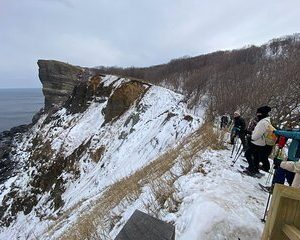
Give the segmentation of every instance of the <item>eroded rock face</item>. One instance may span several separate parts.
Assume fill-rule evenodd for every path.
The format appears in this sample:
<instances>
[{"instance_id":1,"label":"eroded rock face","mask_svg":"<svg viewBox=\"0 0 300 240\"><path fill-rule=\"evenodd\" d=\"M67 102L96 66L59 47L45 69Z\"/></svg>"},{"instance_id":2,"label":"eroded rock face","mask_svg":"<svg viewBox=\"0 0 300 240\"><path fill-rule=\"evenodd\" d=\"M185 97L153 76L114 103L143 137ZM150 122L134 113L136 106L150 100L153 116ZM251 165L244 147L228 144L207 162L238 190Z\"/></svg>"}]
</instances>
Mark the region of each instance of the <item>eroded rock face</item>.
<instances>
[{"instance_id":1,"label":"eroded rock face","mask_svg":"<svg viewBox=\"0 0 300 240\"><path fill-rule=\"evenodd\" d=\"M19 160L19 156L25 156L19 168L18 177L26 179L26 184L22 179L19 184L13 184L1 202L0 211L0 226L9 226L17 217L18 213L23 212L25 216L34 210L34 214L41 219L45 218L48 211L59 212L63 207L65 203L62 196L66 189L66 182L76 181L81 174L80 169L80 159L84 159L85 163L100 165L101 170L105 166L102 162L109 145L105 143L97 145L100 140L101 129L95 132L90 136L88 132L97 125L101 127L108 123L112 125L131 107L137 107L138 101L142 99L145 93L151 86L150 84L118 76L104 75L97 69L76 67L68 64L56 61L38 60L39 76L43 86L43 91L45 98L45 109L36 114L33 119L32 124L12 129L8 132L0 134L0 183L12 176L16 167L11 159ZM85 124L93 124L87 129L86 133L81 129L83 135L89 136L85 139L81 139L81 144L73 148L72 146L75 142L67 142L71 139L78 139L79 134L75 132L73 137L66 137L83 117L91 120ZM13 144L18 145L18 135L26 144L21 148L16 148L12 154ZM136 115L131 116L126 124L139 122L138 109ZM91 105L95 108L94 112L86 111ZM122 134L127 136L130 134L123 130ZM59 131L66 136L58 137ZM9 174L3 175L4 171ZM91 139L95 136L94 141Z\"/></svg>"},{"instance_id":2,"label":"eroded rock face","mask_svg":"<svg viewBox=\"0 0 300 240\"><path fill-rule=\"evenodd\" d=\"M105 118L105 122L108 122L119 116L129 109L129 108L133 103L136 100L144 94L147 89L146 88L142 82L132 81L127 83L126 83L114 91L113 95L109 98L106 109L104 111Z\"/></svg>"},{"instance_id":3,"label":"eroded rock face","mask_svg":"<svg viewBox=\"0 0 300 240\"><path fill-rule=\"evenodd\" d=\"M96 74L87 81L81 82L77 85L75 86L72 94L69 99L68 99L64 105L64 107L66 107L70 113L81 113L85 111L88 107L90 102L98 98L97 102L98 101L105 101L104 99L108 98L113 90L112 86L104 86L104 84L101 80L104 75Z\"/></svg>"},{"instance_id":4,"label":"eroded rock face","mask_svg":"<svg viewBox=\"0 0 300 240\"><path fill-rule=\"evenodd\" d=\"M49 109L51 106L56 105L61 106L69 97L72 93L75 87L79 82L84 72L84 69L80 67L70 65L70 64L52 60L38 60L39 72L39 77L43 85L43 91L45 98L45 110Z\"/></svg>"},{"instance_id":5,"label":"eroded rock face","mask_svg":"<svg viewBox=\"0 0 300 240\"><path fill-rule=\"evenodd\" d=\"M31 125L22 125L12 128L8 131L0 132L0 184L4 182L16 172L17 168L18 162L11 159L12 149L21 139L23 133L26 132Z\"/></svg>"}]
</instances>

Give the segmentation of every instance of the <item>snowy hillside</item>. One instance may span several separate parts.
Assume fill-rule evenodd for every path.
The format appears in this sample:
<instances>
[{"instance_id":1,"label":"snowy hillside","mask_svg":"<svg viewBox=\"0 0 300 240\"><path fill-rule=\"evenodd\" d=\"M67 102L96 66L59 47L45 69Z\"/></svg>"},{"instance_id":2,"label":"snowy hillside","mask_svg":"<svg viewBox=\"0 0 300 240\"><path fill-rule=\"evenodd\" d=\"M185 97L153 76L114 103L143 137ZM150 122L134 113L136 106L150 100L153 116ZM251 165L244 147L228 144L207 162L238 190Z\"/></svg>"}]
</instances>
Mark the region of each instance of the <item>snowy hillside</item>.
<instances>
[{"instance_id":1,"label":"snowy hillside","mask_svg":"<svg viewBox=\"0 0 300 240\"><path fill-rule=\"evenodd\" d=\"M160 209L157 216L161 219L174 224L176 228L176 240L222 240L226 239L260 240L264 225L260 220L263 216L268 194L259 188L258 183L265 184L268 176L259 179L241 175L237 170L240 164L248 165L239 159L236 167L230 167L231 162L230 151L226 150L217 151L213 150L207 150L202 154L195 157L195 165L189 173L178 178L174 183L174 190L172 198L175 198L179 205L177 211L171 211L167 205ZM145 187L139 198L131 205L119 211L120 217L120 225L111 231L110 235L113 239L123 226L135 209L140 209L141 211L148 212L147 203L153 204L150 196L154 195L150 187ZM180 171L180 167L176 164L171 171L176 172Z\"/></svg>"},{"instance_id":2,"label":"snowy hillside","mask_svg":"<svg viewBox=\"0 0 300 240\"><path fill-rule=\"evenodd\" d=\"M16 145L14 156L22 166L18 174L12 177L1 186L2 220L3 227L0 234L0 239L14 239L18 237L22 239L33 238L41 235L54 220L66 212L84 209L91 200L98 198L105 189L113 183L133 173L137 170L146 165L170 148L175 146L183 137L194 131L200 126L201 120L187 114L183 96L162 88L112 76L102 77L102 88L109 87L113 90L107 97L95 96L88 102L85 111L72 113L76 100L72 99L64 106L54 111L43 114L38 121L23 137L22 142ZM121 90L126 90L130 85L132 91L137 90L141 92L124 113L113 116L113 109L109 113L108 109L115 106L109 106ZM139 84L139 88L134 88L137 84ZM131 92L132 97L136 92Z\"/></svg>"},{"instance_id":3,"label":"snowy hillside","mask_svg":"<svg viewBox=\"0 0 300 240\"><path fill-rule=\"evenodd\" d=\"M226 133L216 130L213 123L206 118L204 108L199 105L193 112L200 113L196 116L189 113L184 96L163 88L142 81L101 74L95 70L76 67L55 61L40 61L40 76L45 97L45 109L36 116L34 123L24 134L16 134L10 152L10 161L17 163L8 179L0 184L0 224L0 239L114 239L134 211L138 209L175 225L176 229L176 239L182 240L199 239L240 239L247 240L260 239L263 227L260 219L263 215L267 193L263 192L257 187L259 182L265 184L267 176L260 179L243 176L237 171L240 164L245 164L240 158L235 167L231 167L230 146L225 146Z\"/></svg>"}]
</instances>

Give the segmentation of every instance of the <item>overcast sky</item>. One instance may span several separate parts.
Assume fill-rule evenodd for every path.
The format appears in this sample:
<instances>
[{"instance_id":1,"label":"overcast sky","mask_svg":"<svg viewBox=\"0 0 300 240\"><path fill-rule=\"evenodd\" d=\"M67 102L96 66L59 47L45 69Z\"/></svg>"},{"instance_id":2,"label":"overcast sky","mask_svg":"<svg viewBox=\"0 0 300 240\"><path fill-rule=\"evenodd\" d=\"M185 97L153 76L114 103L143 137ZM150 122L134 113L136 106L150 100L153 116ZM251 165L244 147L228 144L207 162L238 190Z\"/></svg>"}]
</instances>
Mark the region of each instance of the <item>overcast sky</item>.
<instances>
[{"instance_id":1,"label":"overcast sky","mask_svg":"<svg viewBox=\"0 0 300 240\"><path fill-rule=\"evenodd\" d=\"M153 0L0 0L0 88L41 87L38 77L38 68L36 63L38 59L53 59L67 62L75 65L88 66L149 66L167 62L171 59L187 55L194 56L219 50L239 48L251 44L260 45L274 38L300 32L300 0Z\"/></svg>"}]
</instances>

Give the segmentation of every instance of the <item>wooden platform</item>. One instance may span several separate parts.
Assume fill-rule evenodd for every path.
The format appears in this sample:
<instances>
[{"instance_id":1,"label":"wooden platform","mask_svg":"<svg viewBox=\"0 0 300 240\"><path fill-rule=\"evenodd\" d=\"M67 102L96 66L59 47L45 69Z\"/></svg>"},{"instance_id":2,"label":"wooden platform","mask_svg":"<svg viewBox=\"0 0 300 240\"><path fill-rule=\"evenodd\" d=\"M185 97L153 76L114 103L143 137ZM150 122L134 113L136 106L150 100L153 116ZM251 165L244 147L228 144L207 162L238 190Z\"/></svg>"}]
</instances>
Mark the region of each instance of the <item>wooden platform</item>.
<instances>
[{"instance_id":1,"label":"wooden platform","mask_svg":"<svg viewBox=\"0 0 300 240\"><path fill-rule=\"evenodd\" d=\"M269 210L265 227L263 233L262 240L300 240L300 189L286 186L280 184L276 184L273 193L271 204Z\"/></svg>"}]
</instances>

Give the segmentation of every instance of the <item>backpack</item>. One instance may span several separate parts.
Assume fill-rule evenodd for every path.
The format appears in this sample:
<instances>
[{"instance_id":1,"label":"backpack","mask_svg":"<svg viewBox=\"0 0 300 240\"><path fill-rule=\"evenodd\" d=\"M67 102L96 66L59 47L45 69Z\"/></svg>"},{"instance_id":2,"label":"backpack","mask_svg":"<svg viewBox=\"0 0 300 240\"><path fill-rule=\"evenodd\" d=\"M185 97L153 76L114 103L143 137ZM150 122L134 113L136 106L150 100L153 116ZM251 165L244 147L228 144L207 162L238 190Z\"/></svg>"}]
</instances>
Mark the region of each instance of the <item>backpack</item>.
<instances>
[{"instance_id":1,"label":"backpack","mask_svg":"<svg viewBox=\"0 0 300 240\"><path fill-rule=\"evenodd\" d=\"M266 145L273 146L275 145L277 140L277 136L274 134L274 130L276 130L269 121L265 134L264 132L264 137Z\"/></svg>"}]
</instances>

